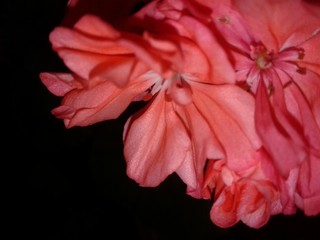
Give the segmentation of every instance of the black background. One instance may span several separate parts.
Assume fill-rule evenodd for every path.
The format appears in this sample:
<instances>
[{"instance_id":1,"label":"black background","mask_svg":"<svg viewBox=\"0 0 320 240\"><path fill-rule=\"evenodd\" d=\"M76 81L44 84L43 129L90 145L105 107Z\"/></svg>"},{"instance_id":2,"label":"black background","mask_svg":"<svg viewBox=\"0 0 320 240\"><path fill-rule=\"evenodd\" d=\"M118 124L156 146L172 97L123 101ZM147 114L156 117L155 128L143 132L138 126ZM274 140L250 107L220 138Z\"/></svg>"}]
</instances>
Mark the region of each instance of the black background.
<instances>
[{"instance_id":1,"label":"black background","mask_svg":"<svg viewBox=\"0 0 320 240\"><path fill-rule=\"evenodd\" d=\"M13 171L5 182L11 191L12 201L9 208L11 222L14 227L12 234L22 233L24 238L49 240L68 239L118 239L122 238L139 239L247 239L314 239L320 236L320 217L306 217L300 212L292 216L277 215L272 217L267 225L257 230L248 227L241 223L231 228L222 229L213 225L209 218L211 202L193 199L185 194L185 185L173 174L157 188L142 188L125 175L125 162L122 155L122 128L127 118L138 106L133 105L118 119L82 128L65 129L62 120L57 119L49 112L60 104L60 99L52 95L41 83L39 77L39 72L62 71L67 70L52 49L48 39L49 32L62 21L67 0L29 0L27 1L1 1L1 24L0 47L2 94L5 98L3 118L6 122L3 126L3 131L10 134L2 136L7 144L4 145L9 154L3 159L13 165Z\"/></svg>"}]
</instances>

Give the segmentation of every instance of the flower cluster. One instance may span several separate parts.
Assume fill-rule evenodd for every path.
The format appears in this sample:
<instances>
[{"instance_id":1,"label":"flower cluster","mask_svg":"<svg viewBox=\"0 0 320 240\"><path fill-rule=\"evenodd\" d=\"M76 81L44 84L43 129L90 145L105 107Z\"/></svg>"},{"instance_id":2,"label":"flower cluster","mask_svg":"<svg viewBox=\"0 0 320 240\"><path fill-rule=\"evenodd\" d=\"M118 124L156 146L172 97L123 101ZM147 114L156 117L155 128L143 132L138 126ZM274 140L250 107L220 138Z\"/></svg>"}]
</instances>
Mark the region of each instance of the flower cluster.
<instances>
[{"instance_id":1,"label":"flower cluster","mask_svg":"<svg viewBox=\"0 0 320 240\"><path fill-rule=\"evenodd\" d=\"M156 187L171 174L176 173L186 185L186 194L199 199L213 199L210 217L213 223L221 227L230 227L240 221L253 228L259 228L267 223L271 216L277 214L293 214L299 209L309 216L320 214L320 7L318 1L293 0L155 0L147 3L133 13L124 10L113 23L108 20L109 8L100 1L71 1L66 17L67 24L56 27L50 34L52 47L70 70L68 73L46 72L40 74L41 80L51 93L62 98L61 105L51 111L56 117L63 120L66 127L85 126L119 117L132 102L143 101L145 105L128 119L123 129L124 155L127 165L127 175L141 186ZM76 9L81 5L82 12L76 16ZM127 1L127 6L133 6L134 1ZM98 12L84 10L96 8Z\"/></svg>"}]
</instances>

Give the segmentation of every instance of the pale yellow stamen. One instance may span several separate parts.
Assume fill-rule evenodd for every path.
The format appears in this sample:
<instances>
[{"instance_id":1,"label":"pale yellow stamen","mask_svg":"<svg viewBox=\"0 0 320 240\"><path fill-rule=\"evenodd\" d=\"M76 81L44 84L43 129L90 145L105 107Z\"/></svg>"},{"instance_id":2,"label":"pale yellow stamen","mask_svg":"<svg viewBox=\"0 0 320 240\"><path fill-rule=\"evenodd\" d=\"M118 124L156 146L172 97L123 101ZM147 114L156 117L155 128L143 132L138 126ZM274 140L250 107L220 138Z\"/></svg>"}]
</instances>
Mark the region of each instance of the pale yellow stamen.
<instances>
[{"instance_id":1,"label":"pale yellow stamen","mask_svg":"<svg viewBox=\"0 0 320 240\"><path fill-rule=\"evenodd\" d=\"M260 69L262 70L270 68L272 65L271 61L269 59L268 60L266 56L262 55L261 55L257 57L256 62L256 63L259 68Z\"/></svg>"}]
</instances>

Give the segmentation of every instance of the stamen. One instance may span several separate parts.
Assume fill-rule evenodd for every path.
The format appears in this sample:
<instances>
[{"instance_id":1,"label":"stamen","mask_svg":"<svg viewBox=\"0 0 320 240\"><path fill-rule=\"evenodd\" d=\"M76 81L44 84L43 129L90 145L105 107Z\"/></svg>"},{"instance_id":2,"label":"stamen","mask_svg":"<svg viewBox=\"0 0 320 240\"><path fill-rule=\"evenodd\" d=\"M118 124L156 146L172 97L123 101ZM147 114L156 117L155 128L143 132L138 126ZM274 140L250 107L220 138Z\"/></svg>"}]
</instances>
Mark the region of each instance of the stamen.
<instances>
[{"instance_id":1,"label":"stamen","mask_svg":"<svg viewBox=\"0 0 320 240\"><path fill-rule=\"evenodd\" d=\"M270 68L272 66L273 52L269 52L265 47L265 46L261 44L257 44L256 46L252 45L250 47L251 51L250 52L250 56L256 63L256 64L260 70L262 70Z\"/></svg>"},{"instance_id":2,"label":"stamen","mask_svg":"<svg viewBox=\"0 0 320 240\"><path fill-rule=\"evenodd\" d=\"M261 70L266 69L271 67L272 65L271 61L268 61L270 60L265 57L267 56L260 56L256 59L256 63L257 65Z\"/></svg>"}]
</instances>

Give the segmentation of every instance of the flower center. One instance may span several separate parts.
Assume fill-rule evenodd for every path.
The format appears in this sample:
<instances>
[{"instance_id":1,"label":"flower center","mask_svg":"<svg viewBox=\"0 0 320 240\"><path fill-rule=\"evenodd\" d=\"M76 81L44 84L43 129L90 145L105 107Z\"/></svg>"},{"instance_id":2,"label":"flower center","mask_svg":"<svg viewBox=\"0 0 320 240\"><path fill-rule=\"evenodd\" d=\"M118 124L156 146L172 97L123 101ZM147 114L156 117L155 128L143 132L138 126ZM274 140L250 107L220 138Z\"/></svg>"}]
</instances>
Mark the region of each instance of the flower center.
<instances>
[{"instance_id":1,"label":"flower center","mask_svg":"<svg viewBox=\"0 0 320 240\"><path fill-rule=\"evenodd\" d=\"M188 79L187 75L181 74L174 71L172 72L172 76L167 79L164 78L158 74L152 71L148 72L146 77L149 79L152 79L153 85L142 95L141 99L145 101L149 101L154 95L161 91L165 91L167 101L173 101L180 105L189 105L192 101L192 91L190 86L187 80Z\"/></svg>"},{"instance_id":2,"label":"flower center","mask_svg":"<svg viewBox=\"0 0 320 240\"><path fill-rule=\"evenodd\" d=\"M299 61L304 58L304 49L297 47L287 47L276 53L272 50L268 50L262 43L254 43L250 45L250 50L247 55L250 60L249 62L245 61L237 66L240 66L237 70L237 77L239 82L246 83L243 88L249 89L253 92L255 92L257 88L258 84L261 80L265 82L266 86L271 89L273 85L272 79L273 79L272 69L276 71L286 72L288 77L281 80L284 87L285 86L292 81L292 74L296 73L305 74L305 69L299 66Z\"/></svg>"},{"instance_id":3,"label":"flower center","mask_svg":"<svg viewBox=\"0 0 320 240\"><path fill-rule=\"evenodd\" d=\"M166 93L168 97L168 99L172 100L180 105L187 105L191 103L192 101L192 92L190 86L184 78L183 75L175 72L173 72L172 76L170 79L166 80L163 86L166 90Z\"/></svg>"},{"instance_id":4,"label":"flower center","mask_svg":"<svg viewBox=\"0 0 320 240\"><path fill-rule=\"evenodd\" d=\"M268 51L262 44L260 44L256 46L251 46L250 56L255 62L257 66L260 70L264 70L269 68L273 66L272 61L272 60L274 56L273 52Z\"/></svg>"}]
</instances>

